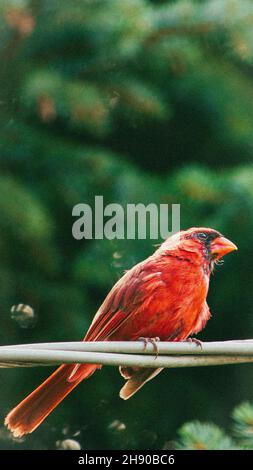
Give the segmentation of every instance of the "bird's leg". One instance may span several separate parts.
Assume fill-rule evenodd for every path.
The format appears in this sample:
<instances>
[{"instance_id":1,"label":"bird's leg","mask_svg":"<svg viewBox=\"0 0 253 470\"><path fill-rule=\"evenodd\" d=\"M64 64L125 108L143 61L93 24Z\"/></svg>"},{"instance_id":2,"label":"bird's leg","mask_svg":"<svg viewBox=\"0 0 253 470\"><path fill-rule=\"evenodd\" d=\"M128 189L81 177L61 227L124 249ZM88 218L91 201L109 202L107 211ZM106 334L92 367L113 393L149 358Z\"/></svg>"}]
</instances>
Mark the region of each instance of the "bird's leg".
<instances>
[{"instance_id":1,"label":"bird's leg","mask_svg":"<svg viewBox=\"0 0 253 470\"><path fill-rule=\"evenodd\" d=\"M188 338L184 341L191 343L193 343L200 347L202 350L202 343L199 339L195 338Z\"/></svg>"},{"instance_id":2,"label":"bird's leg","mask_svg":"<svg viewBox=\"0 0 253 470\"><path fill-rule=\"evenodd\" d=\"M144 342L144 351L146 350L148 342L149 344L150 342L153 346L155 354L156 359L159 353L159 348L157 344L160 340L160 338L158 337L146 338L148 337L139 337L138 340Z\"/></svg>"}]
</instances>

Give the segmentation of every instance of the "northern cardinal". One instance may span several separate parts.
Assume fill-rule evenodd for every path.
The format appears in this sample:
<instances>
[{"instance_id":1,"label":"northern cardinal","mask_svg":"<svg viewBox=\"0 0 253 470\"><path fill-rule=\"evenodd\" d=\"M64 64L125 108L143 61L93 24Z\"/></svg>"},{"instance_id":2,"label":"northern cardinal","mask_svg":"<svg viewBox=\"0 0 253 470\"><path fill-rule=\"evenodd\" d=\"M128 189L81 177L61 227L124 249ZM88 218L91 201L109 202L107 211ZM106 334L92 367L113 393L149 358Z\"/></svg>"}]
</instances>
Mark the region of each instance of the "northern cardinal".
<instances>
[{"instance_id":1,"label":"northern cardinal","mask_svg":"<svg viewBox=\"0 0 253 470\"><path fill-rule=\"evenodd\" d=\"M141 338L151 338L158 337L162 341L183 341L202 330L211 315L206 301L209 285L209 279L215 263L221 257L237 248L234 244L223 236L218 231L208 228L192 228L185 231L181 231L169 238L148 258L127 271L111 290L96 314L83 341L98 341L137 340ZM55 407L83 380L91 376L100 365L89 364L61 365L55 372L7 415L5 423L16 437L33 432ZM120 372L127 381L120 392L120 397L126 400L139 390L144 384L158 374L162 369L120 367Z\"/></svg>"}]
</instances>

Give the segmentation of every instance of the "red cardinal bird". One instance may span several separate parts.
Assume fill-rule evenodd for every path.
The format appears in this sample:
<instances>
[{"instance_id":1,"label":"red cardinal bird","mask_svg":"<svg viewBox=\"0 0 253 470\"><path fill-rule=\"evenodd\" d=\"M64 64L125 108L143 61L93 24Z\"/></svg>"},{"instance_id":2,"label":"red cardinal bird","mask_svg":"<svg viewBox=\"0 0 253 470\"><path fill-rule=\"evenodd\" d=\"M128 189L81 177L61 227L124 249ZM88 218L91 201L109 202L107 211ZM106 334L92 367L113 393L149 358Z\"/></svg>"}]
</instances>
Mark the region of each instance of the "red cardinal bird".
<instances>
[{"instance_id":1,"label":"red cardinal bird","mask_svg":"<svg viewBox=\"0 0 253 470\"><path fill-rule=\"evenodd\" d=\"M177 233L165 241L151 256L128 271L124 275L114 286L99 309L83 341L98 341L137 340L141 338L151 338L158 337L163 341L183 341L202 330L210 316L210 312L206 301L209 285L209 279L216 260L237 248L233 243L211 228L193 228ZM88 364L62 365L44 382L9 413L4 422L16 437L29 433L36 429L54 408L83 380L91 376L100 365ZM159 373L161 369L120 367L120 372L127 381L120 392L120 397L126 400L142 387L147 382Z\"/></svg>"}]
</instances>

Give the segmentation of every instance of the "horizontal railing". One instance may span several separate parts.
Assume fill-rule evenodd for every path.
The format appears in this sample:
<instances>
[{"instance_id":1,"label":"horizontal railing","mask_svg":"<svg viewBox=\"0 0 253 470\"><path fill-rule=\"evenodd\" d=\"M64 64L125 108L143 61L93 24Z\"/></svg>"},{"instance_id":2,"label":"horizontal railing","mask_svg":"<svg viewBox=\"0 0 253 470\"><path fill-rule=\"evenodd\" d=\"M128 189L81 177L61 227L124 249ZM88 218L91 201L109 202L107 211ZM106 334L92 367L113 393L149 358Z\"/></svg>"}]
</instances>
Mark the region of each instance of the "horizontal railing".
<instances>
[{"instance_id":1,"label":"horizontal railing","mask_svg":"<svg viewBox=\"0 0 253 470\"><path fill-rule=\"evenodd\" d=\"M0 346L0 367L23 367L46 366L73 363L90 363L115 366L123 365L128 366L151 367L155 368L160 367L170 368L177 367L190 367L247 363L253 362L253 339L248 340L239 340L220 342L204 342L199 345L193 342L157 342L158 350L158 355L155 353L153 344L147 343L145 350L143 341L116 342L112 341L100 342L72 342L44 343Z\"/></svg>"}]
</instances>

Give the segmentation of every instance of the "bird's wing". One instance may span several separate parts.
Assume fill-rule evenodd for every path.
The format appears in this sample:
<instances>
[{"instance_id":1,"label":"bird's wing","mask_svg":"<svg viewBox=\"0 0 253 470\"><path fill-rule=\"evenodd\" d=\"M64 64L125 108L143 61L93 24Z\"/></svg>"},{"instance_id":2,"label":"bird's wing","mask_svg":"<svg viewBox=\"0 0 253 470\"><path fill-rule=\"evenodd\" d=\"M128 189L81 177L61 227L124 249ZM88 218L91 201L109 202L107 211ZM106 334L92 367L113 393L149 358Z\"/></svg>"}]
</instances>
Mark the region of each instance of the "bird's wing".
<instances>
[{"instance_id":1,"label":"bird's wing","mask_svg":"<svg viewBox=\"0 0 253 470\"><path fill-rule=\"evenodd\" d=\"M120 326L137 312L139 306L152 296L156 290L162 283L159 273L154 272L150 273L148 269L142 267L142 262L133 269L129 271L117 282L109 293L95 316L91 325L83 341L100 341L107 340ZM82 372L82 365L77 363L73 368L69 376L68 381L72 382L80 379Z\"/></svg>"},{"instance_id":2,"label":"bird's wing","mask_svg":"<svg viewBox=\"0 0 253 470\"><path fill-rule=\"evenodd\" d=\"M141 265L137 265L135 269L127 272L115 285L108 295L96 314L90 327L84 339L86 341L106 340L127 320L134 315L140 305L150 297L162 283L159 273L154 272L150 273L147 269L143 269Z\"/></svg>"}]
</instances>

